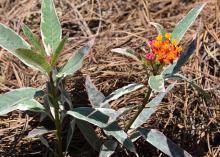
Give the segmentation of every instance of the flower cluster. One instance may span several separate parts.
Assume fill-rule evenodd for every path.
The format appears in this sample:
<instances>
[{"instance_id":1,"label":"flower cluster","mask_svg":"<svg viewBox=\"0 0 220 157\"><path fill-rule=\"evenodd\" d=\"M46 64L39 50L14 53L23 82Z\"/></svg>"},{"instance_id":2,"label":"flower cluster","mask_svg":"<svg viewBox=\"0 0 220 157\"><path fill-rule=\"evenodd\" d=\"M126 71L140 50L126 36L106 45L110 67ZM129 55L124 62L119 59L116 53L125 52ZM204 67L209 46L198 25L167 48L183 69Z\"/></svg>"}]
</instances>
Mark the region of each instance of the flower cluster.
<instances>
[{"instance_id":1,"label":"flower cluster","mask_svg":"<svg viewBox=\"0 0 220 157\"><path fill-rule=\"evenodd\" d=\"M156 37L156 39L149 42L150 47L152 51L151 53L147 53L146 56L146 60L151 61L155 61L161 63L159 64L164 64L162 63L168 64L173 63L174 60L179 57L180 53L181 53L182 49L181 47L177 45L177 41L176 40L172 40L171 42L171 34L167 33L165 33L164 36L162 35L161 34Z\"/></svg>"}]
</instances>

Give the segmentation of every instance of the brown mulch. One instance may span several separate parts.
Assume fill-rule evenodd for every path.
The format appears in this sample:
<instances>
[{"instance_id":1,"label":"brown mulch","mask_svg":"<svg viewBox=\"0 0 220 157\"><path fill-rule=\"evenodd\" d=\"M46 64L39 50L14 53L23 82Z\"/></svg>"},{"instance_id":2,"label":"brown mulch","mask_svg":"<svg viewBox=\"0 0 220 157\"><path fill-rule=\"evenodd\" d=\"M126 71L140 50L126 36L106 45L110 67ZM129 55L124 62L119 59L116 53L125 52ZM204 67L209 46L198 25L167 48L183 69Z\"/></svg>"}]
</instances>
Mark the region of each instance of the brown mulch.
<instances>
[{"instance_id":1,"label":"brown mulch","mask_svg":"<svg viewBox=\"0 0 220 157\"><path fill-rule=\"evenodd\" d=\"M68 77L67 84L67 88L72 97L75 104L80 104L87 97L85 93L83 78L88 74L96 86L106 95L118 88L131 83L142 83L146 81L144 70L140 64L133 60L113 53L110 50L117 47L131 47L136 51L137 55L144 55L140 48L147 40L156 36L156 29L148 23L151 22L156 22L161 24L170 32L177 22L195 5L203 2L207 2L206 6L199 17L187 33L182 41L183 47L187 45L195 33L199 33L198 44L197 48L193 56L182 69L182 73L204 89L211 95L211 101L205 101L200 94L191 86L186 82L179 82L175 89L164 99L159 110L145 125L150 127L159 129L173 141L196 157L216 157L220 156L220 71L220 0L214 0L120 0L85 0L55 0L57 10L62 26L64 35L68 33L70 37L69 41L66 45L60 61L60 66L81 46L85 44L88 40L95 36L96 42L94 47L89 55L84 62L83 68L78 72L72 76ZM23 137L40 122L38 121L39 115L31 113L26 114L16 111L5 116L0 117L0 156L39 156L40 153L47 157L51 153L37 140L28 140ZM10 90L26 86L42 87L46 81L46 77L22 64L18 59L0 48L0 93L4 93ZM40 23L40 0L0 0L0 22L12 28L22 36L21 27L23 23L27 24L36 34L40 35L39 27ZM142 100L141 94L144 90L140 90L112 102L112 107L116 109L130 104L140 104ZM160 152L140 139L136 144L141 157L156 156L160 156ZM77 147L77 142L81 140L81 134L73 139L73 145L71 149L78 153L91 149L83 140ZM53 147L53 136L47 137ZM91 150L85 156L95 156ZM127 156L124 153L120 156Z\"/></svg>"}]
</instances>

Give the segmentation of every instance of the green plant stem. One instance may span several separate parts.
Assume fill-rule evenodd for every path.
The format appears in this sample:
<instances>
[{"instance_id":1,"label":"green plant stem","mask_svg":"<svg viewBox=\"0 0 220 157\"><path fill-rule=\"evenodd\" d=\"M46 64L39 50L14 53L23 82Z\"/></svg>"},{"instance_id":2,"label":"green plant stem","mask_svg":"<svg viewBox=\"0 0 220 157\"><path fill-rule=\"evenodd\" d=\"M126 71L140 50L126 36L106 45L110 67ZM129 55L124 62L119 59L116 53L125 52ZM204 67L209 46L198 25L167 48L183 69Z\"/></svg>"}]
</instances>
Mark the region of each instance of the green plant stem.
<instances>
[{"instance_id":1,"label":"green plant stem","mask_svg":"<svg viewBox=\"0 0 220 157\"><path fill-rule=\"evenodd\" d=\"M145 107L149 100L152 90L149 86L148 88L147 95L145 97L143 101L142 105L139 106L137 111L130 121L127 121L129 122L125 125L125 129L124 129L126 133L128 131L133 123Z\"/></svg>"},{"instance_id":2,"label":"green plant stem","mask_svg":"<svg viewBox=\"0 0 220 157\"><path fill-rule=\"evenodd\" d=\"M62 146L62 141L61 132L62 126L60 118L59 109L59 104L57 98L58 96L57 95L56 88L54 84L54 82L52 76L52 72L50 75L50 85L51 89L50 90L51 100L54 107L55 117L56 134L58 145L58 155L59 157L63 157Z\"/></svg>"}]
</instances>

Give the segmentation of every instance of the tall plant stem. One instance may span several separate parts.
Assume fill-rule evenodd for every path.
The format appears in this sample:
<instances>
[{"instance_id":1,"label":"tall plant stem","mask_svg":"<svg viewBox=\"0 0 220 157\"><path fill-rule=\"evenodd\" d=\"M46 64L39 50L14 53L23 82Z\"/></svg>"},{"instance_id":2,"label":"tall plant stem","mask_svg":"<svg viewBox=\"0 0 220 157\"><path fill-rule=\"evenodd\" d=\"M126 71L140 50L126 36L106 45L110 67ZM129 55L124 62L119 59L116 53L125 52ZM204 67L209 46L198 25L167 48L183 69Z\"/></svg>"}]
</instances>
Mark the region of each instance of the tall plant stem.
<instances>
[{"instance_id":1,"label":"tall plant stem","mask_svg":"<svg viewBox=\"0 0 220 157\"><path fill-rule=\"evenodd\" d=\"M54 107L55 117L56 134L56 136L58 144L58 157L63 157L62 146L62 142L61 131L62 127L60 118L59 109L58 97L55 85L54 86L54 82L52 76L52 72L50 75L50 83L49 81L50 87L52 89L49 89L50 93L49 93L51 97L51 101Z\"/></svg>"},{"instance_id":2,"label":"tall plant stem","mask_svg":"<svg viewBox=\"0 0 220 157\"><path fill-rule=\"evenodd\" d=\"M148 90L146 95L143 101L142 105L139 106L138 109L134 115L131 120L130 119L126 125L125 124L125 129L124 129L126 133L128 131L133 123L145 107L149 100L152 90L149 86L148 89Z\"/></svg>"}]
</instances>

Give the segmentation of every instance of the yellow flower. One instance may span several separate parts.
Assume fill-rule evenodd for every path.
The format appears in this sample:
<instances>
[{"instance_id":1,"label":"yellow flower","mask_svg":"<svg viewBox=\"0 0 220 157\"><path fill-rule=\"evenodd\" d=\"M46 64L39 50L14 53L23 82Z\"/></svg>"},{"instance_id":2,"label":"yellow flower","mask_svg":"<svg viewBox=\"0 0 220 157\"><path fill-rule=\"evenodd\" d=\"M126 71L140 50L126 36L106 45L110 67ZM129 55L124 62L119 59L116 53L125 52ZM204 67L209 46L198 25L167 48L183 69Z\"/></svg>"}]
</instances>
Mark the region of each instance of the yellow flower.
<instances>
[{"instance_id":1,"label":"yellow flower","mask_svg":"<svg viewBox=\"0 0 220 157\"><path fill-rule=\"evenodd\" d=\"M172 40L172 43L173 45L177 45L177 41L176 40Z\"/></svg>"},{"instance_id":2,"label":"yellow flower","mask_svg":"<svg viewBox=\"0 0 220 157\"><path fill-rule=\"evenodd\" d=\"M156 38L156 40L161 41L162 41L163 37L160 33Z\"/></svg>"},{"instance_id":3,"label":"yellow flower","mask_svg":"<svg viewBox=\"0 0 220 157\"><path fill-rule=\"evenodd\" d=\"M182 51L182 47L181 46L177 46L176 48L178 52L181 52Z\"/></svg>"},{"instance_id":4,"label":"yellow flower","mask_svg":"<svg viewBox=\"0 0 220 157\"><path fill-rule=\"evenodd\" d=\"M171 39L171 34L169 33L165 33L164 37L168 39Z\"/></svg>"}]
</instances>

